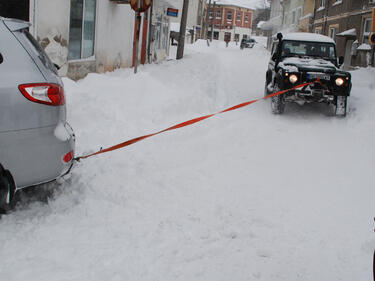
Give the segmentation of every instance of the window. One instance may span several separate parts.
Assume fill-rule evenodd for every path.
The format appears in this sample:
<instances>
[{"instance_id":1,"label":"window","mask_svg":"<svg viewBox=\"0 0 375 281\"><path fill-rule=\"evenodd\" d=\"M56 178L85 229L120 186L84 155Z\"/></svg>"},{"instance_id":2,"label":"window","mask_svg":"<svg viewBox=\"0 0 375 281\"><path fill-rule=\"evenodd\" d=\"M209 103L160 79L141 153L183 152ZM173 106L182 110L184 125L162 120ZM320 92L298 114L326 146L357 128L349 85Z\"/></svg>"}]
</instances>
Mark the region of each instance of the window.
<instances>
[{"instance_id":1,"label":"window","mask_svg":"<svg viewBox=\"0 0 375 281\"><path fill-rule=\"evenodd\" d=\"M237 14L237 21L241 21L241 14L239 11Z\"/></svg>"},{"instance_id":2,"label":"window","mask_svg":"<svg viewBox=\"0 0 375 281\"><path fill-rule=\"evenodd\" d=\"M96 6L96 0L71 0L70 20L69 39L69 50L68 59L78 59L87 58L94 55L94 50L95 28Z\"/></svg>"},{"instance_id":3,"label":"window","mask_svg":"<svg viewBox=\"0 0 375 281\"><path fill-rule=\"evenodd\" d=\"M320 0L320 7L325 7L326 1L327 0Z\"/></svg>"},{"instance_id":4,"label":"window","mask_svg":"<svg viewBox=\"0 0 375 281\"><path fill-rule=\"evenodd\" d=\"M292 24L295 24L296 20L296 11L293 11L292 14Z\"/></svg>"},{"instance_id":5,"label":"window","mask_svg":"<svg viewBox=\"0 0 375 281\"><path fill-rule=\"evenodd\" d=\"M300 6L297 10L297 21L299 21L299 20L302 16L302 9Z\"/></svg>"},{"instance_id":6,"label":"window","mask_svg":"<svg viewBox=\"0 0 375 281\"><path fill-rule=\"evenodd\" d=\"M245 22L248 23L249 21L249 15L247 13L245 16Z\"/></svg>"},{"instance_id":7,"label":"window","mask_svg":"<svg viewBox=\"0 0 375 281\"><path fill-rule=\"evenodd\" d=\"M214 12L213 11L209 11L209 18L212 19L214 14Z\"/></svg>"},{"instance_id":8,"label":"window","mask_svg":"<svg viewBox=\"0 0 375 281\"><path fill-rule=\"evenodd\" d=\"M230 21L232 20L232 11L228 11L227 14L227 20Z\"/></svg>"},{"instance_id":9,"label":"window","mask_svg":"<svg viewBox=\"0 0 375 281\"><path fill-rule=\"evenodd\" d=\"M371 18L366 18L364 21L363 32L362 43L366 43L369 44L369 37L371 33L372 23L372 22Z\"/></svg>"},{"instance_id":10,"label":"window","mask_svg":"<svg viewBox=\"0 0 375 281\"><path fill-rule=\"evenodd\" d=\"M369 0L369 2L370 4L375 3L375 0Z\"/></svg>"},{"instance_id":11,"label":"window","mask_svg":"<svg viewBox=\"0 0 375 281\"><path fill-rule=\"evenodd\" d=\"M336 40L336 35L338 30L338 26L336 25L334 26L330 26L329 29L329 37L331 37L335 42Z\"/></svg>"},{"instance_id":12,"label":"window","mask_svg":"<svg viewBox=\"0 0 375 281\"><path fill-rule=\"evenodd\" d=\"M216 17L217 19L221 19L221 11L220 10L216 12Z\"/></svg>"},{"instance_id":13,"label":"window","mask_svg":"<svg viewBox=\"0 0 375 281\"><path fill-rule=\"evenodd\" d=\"M313 42L291 41L283 41L282 50L282 56L285 57L304 56L317 57L321 57L329 59L335 61L336 59L335 46L333 43Z\"/></svg>"},{"instance_id":14,"label":"window","mask_svg":"<svg viewBox=\"0 0 375 281\"><path fill-rule=\"evenodd\" d=\"M336 38L336 28L330 28L330 36L334 41Z\"/></svg>"}]
</instances>

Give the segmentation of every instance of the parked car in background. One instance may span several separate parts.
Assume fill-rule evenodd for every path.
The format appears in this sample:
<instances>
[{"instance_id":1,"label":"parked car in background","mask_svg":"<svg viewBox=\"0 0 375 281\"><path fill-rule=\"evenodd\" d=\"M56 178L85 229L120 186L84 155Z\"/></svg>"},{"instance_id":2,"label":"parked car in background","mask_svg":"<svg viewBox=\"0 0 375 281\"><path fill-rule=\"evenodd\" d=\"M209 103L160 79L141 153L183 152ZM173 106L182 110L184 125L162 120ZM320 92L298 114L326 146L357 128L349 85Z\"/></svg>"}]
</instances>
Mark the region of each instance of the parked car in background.
<instances>
[{"instance_id":1,"label":"parked car in background","mask_svg":"<svg viewBox=\"0 0 375 281\"><path fill-rule=\"evenodd\" d=\"M340 116L345 116L347 111L347 100L350 95L352 85L350 73L339 69L343 62L343 57L337 58L335 41L329 37L322 35L310 33L291 33L283 36L280 32L275 39L272 46L271 55L266 75L265 90L265 95L275 92L292 88L299 84L310 82L313 84L271 98L272 112L276 114L282 114L285 108L285 104L291 102L296 102L300 104L314 102L325 103L331 106L335 115Z\"/></svg>"},{"instance_id":2,"label":"parked car in background","mask_svg":"<svg viewBox=\"0 0 375 281\"><path fill-rule=\"evenodd\" d=\"M240 49L249 48L253 48L256 43L257 43L255 39L251 38L247 39L248 38L245 38L241 40Z\"/></svg>"},{"instance_id":3,"label":"parked car in background","mask_svg":"<svg viewBox=\"0 0 375 281\"><path fill-rule=\"evenodd\" d=\"M52 181L66 174L70 169L73 163L75 140L73 131L66 121L66 110L63 83L58 75L57 70L41 47L28 31L29 24L25 22L11 19L0 18L0 208L3 212L12 206L12 200L17 189Z\"/></svg>"}]
</instances>

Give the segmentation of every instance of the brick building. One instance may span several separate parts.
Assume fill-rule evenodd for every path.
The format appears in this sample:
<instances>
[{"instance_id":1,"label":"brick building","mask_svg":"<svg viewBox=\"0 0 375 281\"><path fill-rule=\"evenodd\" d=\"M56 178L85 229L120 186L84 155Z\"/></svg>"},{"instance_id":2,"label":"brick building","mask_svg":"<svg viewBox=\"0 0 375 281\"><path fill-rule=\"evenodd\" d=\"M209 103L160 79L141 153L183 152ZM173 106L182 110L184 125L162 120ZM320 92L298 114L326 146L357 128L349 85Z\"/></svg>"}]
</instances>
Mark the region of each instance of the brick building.
<instances>
[{"instance_id":1,"label":"brick building","mask_svg":"<svg viewBox=\"0 0 375 281\"><path fill-rule=\"evenodd\" d=\"M209 13L209 23L208 37L212 36L211 35L211 24L213 27L213 39L218 40L225 40L226 37L230 41L239 41L244 38L249 38L251 34L252 30L252 23L254 10L247 7L244 7L233 4L229 1L222 4L222 0L220 4L211 5L208 9Z\"/></svg>"},{"instance_id":2,"label":"brick building","mask_svg":"<svg viewBox=\"0 0 375 281\"><path fill-rule=\"evenodd\" d=\"M371 22L372 10L375 6L375 0L316 0L315 3L314 28L315 33L323 34L331 37L337 42L338 56L344 56L352 61L349 65L356 65L365 66L369 64L371 53L371 48L368 43L368 39L371 31Z\"/></svg>"}]
</instances>

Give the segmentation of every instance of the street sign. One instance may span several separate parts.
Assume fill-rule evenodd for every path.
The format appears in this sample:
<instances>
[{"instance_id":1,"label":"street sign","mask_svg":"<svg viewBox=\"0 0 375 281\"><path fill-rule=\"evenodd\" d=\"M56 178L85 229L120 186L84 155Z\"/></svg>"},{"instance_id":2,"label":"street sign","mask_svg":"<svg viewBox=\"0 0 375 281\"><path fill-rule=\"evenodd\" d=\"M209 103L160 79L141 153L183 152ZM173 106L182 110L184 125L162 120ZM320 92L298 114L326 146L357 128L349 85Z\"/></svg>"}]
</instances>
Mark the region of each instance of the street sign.
<instances>
[{"instance_id":1,"label":"street sign","mask_svg":"<svg viewBox=\"0 0 375 281\"><path fill-rule=\"evenodd\" d=\"M178 15L178 9L170 8L167 9L167 14L168 16L177 17Z\"/></svg>"},{"instance_id":2,"label":"street sign","mask_svg":"<svg viewBox=\"0 0 375 281\"><path fill-rule=\"evenodd\" d=\"M371 45L375 45L375 32L374 32L372 33L371 33L369 37L369 41Z\"/></svg>"},{"instance_id":3,"label":"street sign","mask_svg":"<svg viewBox=\"0 0 375 281\"><path fill-rule=\"evenodd\" d=\"M140 13L144 12L151 6L152 2L152 0L130 0L130 4L132 9L137 12Z\"/></svg>"}]
</instances>

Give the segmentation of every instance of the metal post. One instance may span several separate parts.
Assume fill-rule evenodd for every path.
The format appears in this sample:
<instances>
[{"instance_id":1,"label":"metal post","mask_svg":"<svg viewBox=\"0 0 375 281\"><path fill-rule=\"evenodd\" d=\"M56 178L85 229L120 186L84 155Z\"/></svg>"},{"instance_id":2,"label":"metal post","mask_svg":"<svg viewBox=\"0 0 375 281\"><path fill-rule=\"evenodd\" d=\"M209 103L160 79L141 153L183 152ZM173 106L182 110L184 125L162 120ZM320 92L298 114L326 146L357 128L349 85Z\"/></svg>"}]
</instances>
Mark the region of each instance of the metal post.
<instances>
[{"instance_id":1,"label":"metal post","mask_svg":"<svg viewBox=\"0 0 375 281\"><path fill-rule=\"evenodd\" d=\"M184 0L183 5L183 7L181 19L179 36L177 54L176 59L180 59L183 57L185 40L186 28L187 16L188 12L189 0Z\"/></svg>"},{"instance_id":2,"label":"metal post","mask_svg":"<svg viewBox=\"0 0 375 281\"><path fill-rule=\"evenodd\" d=\"M140 32L141 20L141 16L140 12L137 12L136 15L136 21L137 29L136 34L135 51L135 56L134 71L135 75L137 73L138 63L138 58L139 40Z\"/></svg>"}]
</instances>

